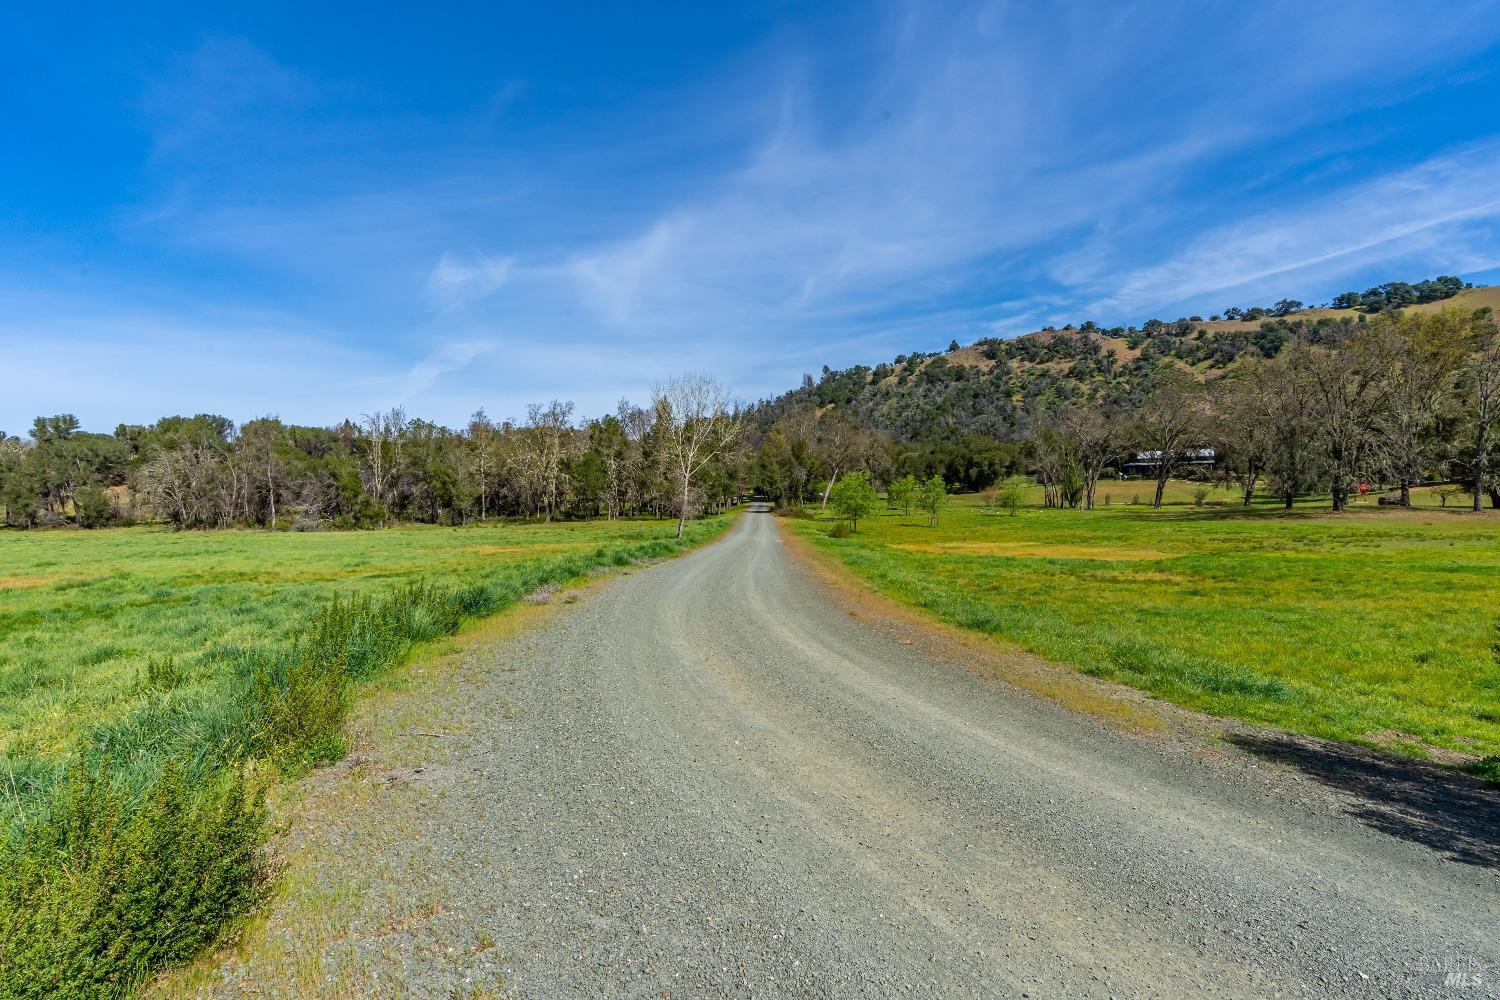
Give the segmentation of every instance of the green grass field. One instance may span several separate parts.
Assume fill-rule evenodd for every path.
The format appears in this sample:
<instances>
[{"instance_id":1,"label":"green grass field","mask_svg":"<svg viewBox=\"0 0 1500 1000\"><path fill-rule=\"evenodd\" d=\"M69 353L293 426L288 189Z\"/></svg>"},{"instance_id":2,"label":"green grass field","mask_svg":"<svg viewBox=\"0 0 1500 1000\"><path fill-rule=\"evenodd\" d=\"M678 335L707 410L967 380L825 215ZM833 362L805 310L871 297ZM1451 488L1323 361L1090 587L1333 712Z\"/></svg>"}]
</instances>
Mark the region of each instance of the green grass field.
<instances>
[{"instance_id":1,"label":"green grass field","mask_svg":"<svg viewBox=\"0 0 1500 1000\"><path fill-rule=\"evenodd\" d=\"M1216 492L1202 509L1192 505L1190 484L1174 483L1163 511L1128 504L1134 493L1149 501L1151 483L1101 483L1112 504L1089 512L1024 507L1016 517L984 510L976 497L959 497L934 530L921 514L880 513L847 540L829 539L827 521L790 521L798 531L884 591L952 622L994 634L1044 656L1204 711L1336 739L1376 744L1420 755L1452 759L1500 754L1500 669L1491 653L1500 606L1500 516L1453 511L1377 509L1372 498L1358 510L1334 517L1310 502L1285 513L1268 504L1242 511L1229 493Z\"/></svg>"},{"instance_id":2,"label":"green grass field","mask_svg":"<svg viewBox=\"0 0 1500 1000\"><path fill-rule=\"evenodd\" d=\"M145 677L151 658L174 657L184 675L173 696L190 700L213 689L229 653L258 646L287 644L333 593L375 593L420 580L443 586L560 570L632 557L643 547L672 537L675 521L600 521L541 525L500 524L454 528L414 526L378 531L297 534L242 531L177 533L157 528L0 533L0 757L51 757L65 752L86 730L121 719L153 696ZM689 525L699 539L723 527L723 518Z\"/></svg>"},{"instance_id":3,"label":"green grass field","mask_svg":"<svg viewBox=\"0 0 1500 1000\"><path fill-rule=\"evenodd\" d=\"M298 535L255 532L174 533L160 529L0 533L0 945L0 983L23 983L23 995L112 996L208 946L265 893L271 876L262 851L272 831L264 804L271 782L344 757L349 745L346 721L354 685L381 676L399 684L408 673L395 669L440 641L544 588L557 588L599 569L670 555L720 532L731 518L722 516L692 523L684 541L673 540L675 523L666 521L447 528L409 527L380 531Z\"/></svg>"}]
</instances>

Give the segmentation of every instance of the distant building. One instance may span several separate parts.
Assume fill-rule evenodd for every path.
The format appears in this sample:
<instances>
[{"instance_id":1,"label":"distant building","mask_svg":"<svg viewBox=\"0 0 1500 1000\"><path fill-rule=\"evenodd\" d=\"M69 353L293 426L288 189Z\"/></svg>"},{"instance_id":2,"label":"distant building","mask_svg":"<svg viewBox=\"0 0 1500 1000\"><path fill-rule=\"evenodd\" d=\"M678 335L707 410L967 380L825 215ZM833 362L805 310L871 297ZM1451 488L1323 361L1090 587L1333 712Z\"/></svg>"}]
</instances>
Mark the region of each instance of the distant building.
<instances>
[{"instance_id":1,"label":"distant building","mask_svg":"<svg viewBox=\"0 0 1500 1000\"><path fill-rule=\"evenodd\" d=\"M1132 459L1120 466L1120 473L1123 478L1145 477L1155 478L1161 461L1162 453L1156 450L1136 452ZM1186 449L1175 464L1177 469L1188 472L1211 472L1217 466L1218 460L1216 450L1212 448Z\"/></svg>"}]
</instances>

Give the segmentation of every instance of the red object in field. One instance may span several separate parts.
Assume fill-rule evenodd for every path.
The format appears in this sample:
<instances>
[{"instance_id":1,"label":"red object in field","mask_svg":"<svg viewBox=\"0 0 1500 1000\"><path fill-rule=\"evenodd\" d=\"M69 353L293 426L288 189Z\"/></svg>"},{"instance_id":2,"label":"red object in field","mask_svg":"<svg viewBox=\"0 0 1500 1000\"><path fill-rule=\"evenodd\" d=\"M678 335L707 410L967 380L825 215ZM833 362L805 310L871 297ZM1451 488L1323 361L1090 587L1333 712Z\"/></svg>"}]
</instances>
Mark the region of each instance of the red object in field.
<instances>
[{"instance_id":1,"label":"red object in field","mask_svg":"<svg viewBox=\"0 0 1500 1000\"><path fill-rule=\"evenodd\" d=\"M1369 491L1369 486L1365 483L1358 483L1358 491L1361 496L1367 495Z\"/></svg>"}]
</instances>

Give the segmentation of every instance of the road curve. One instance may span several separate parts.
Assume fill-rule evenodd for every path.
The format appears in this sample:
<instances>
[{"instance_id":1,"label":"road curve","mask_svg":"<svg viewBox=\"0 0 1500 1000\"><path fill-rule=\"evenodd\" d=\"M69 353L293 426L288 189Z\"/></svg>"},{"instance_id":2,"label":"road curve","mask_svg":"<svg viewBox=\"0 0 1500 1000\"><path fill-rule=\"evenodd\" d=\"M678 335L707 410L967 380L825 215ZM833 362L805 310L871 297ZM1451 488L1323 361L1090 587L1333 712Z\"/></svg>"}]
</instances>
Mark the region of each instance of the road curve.
<instances>
[{"instance_id":1,"label":"road curve","mask_svg":"<svg viewBox=\"0 0 1500 1000\"><path fill-rule=\"evenodd\" d=\"M401 926L361 952L396 993L453 995L494 963L495 982L514 997L1046 997L1493 996L1500 990L1500 882L1492 865L1459 862L1356 821L1311 786L1252 768L1243 754L1195 755L1110 728L923 654L851 617L785 548L770 516L752 511L720 543L601 586L526 637L485 651L483 679L467 690L463 731L408 780L421 787L422 889L433 902L421 931ZM477 927L494 946L482 962L451 943ZM383 870L379 852L412 849L395 840L356 859L360 870Z\"/></svg>"}]
</instances>

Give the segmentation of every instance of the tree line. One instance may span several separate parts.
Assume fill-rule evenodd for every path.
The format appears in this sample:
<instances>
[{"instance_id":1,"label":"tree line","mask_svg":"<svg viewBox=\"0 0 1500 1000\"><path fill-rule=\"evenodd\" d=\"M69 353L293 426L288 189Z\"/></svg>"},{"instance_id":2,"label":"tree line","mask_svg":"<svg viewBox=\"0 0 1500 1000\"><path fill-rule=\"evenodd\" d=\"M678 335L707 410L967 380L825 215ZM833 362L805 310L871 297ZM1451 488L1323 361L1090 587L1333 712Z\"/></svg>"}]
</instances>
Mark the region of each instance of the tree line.
<instances>
[{"instance_id":1,"label":"tree line","mask_svg":"<svg viewBox=\"0 0 1500 1000\"><path fill-rule=\"evenodd\" d=\"M659 389L645 407L622 402L614 415L578 422L571 403L534 404L523 421L492 422L481 410L462 428L450 429L394 409L327 427L297 426L266 416L238 426L220 416L168 417L148 426L120 425L113 434L87 433L68 415L39 418L26 438L0 436L0 499L7 525L99 525L146 517L180 527L370 527L402 521L454 524L499 516L547 519L647 515L685 519L754 489L783 506L828 502L835 483L853 470L868 473L872 487L887 491L898 481L977 491L1024 472L1042 484L1047 504L1091 508L1101 479L1119 475L1129 461L1155 479L1158 505L1168 479L1187 470L1208 475L1200 456L1212 451L1212 475L1238 484L1246 504L1263 488L1289 505L1308 492L1326 493L1337 510L1361 487L1391 487L1402 504L1419 482L1462 482L1475 508L1500 501L1495 441L1500 435L1500 345L1492 313L1451 308L1436 314L1387 311L1357 319L1269 320L1223 365L1189 352L1140 352L1125 361L1087 329L978 345L987 366L921 354L806 378L799 388L740 410L712 378L680 378Z\"/></svg>"},{"instance_id":2,"label":"tree line","mask_svg":"<svg viewBox=\"0 0 1500 1000\"><path fill-rule=\"evenodd\" d=\"M614 414L578 423L571 401L531 405L524 421L493 421L481 409L459 430L408 415L399 407L328 427L290 425L275 417L259 417L240 425L218 415L169 416L149 425L118 425L113 434L87 433L70 414L37 418L26 438L0 433L0 499L6 525L22 527L69 524L91 528L143 519L161 520L183 530L243 526L298 529L375 527L403 521L453 525L505 515L540 519L649 515L685 519L726 506L739 490L741 412L723 387L708 377L692 376L668 380L643 407L623 400Z\"/></svg>"}]
</instances>

